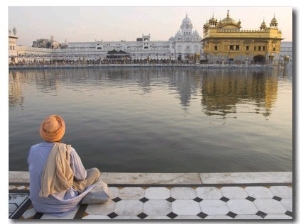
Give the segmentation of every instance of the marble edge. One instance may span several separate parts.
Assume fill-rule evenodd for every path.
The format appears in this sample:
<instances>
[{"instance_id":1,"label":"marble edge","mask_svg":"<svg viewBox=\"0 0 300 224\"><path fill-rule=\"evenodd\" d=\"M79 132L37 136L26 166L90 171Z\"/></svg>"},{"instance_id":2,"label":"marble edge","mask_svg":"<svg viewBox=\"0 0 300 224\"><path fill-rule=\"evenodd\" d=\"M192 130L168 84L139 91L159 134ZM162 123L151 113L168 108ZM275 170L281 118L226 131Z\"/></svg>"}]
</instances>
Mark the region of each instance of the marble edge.
<instances>
[{"instance_id":1,"label":"marble edge","mask_svg":"<svg viewBox=\"0 0 300 224\"><path fill-rule=\"evenodd\" d=\"M221 173L128 173L106 172L102 172L100 178L100 179L108 184L147 184L160 185L171 184L175 185L202 184L241 184L276 183L293 184L293 177L292 172L243 172ZM29 183L29 172L25 171L9 171L9 183Z\"/></svg>"},{"instance_id":2,"label":"marble edge","mask_svg":"<svg viewBox=\"0 0 300 224\"><path fill-rule=\"evenodd\" d=\"M202 184L201 180L198 173L103 173L101 177L100 177L104 182L114 184L151 184L155 185L174 184Z\"/></svg>"},{"instance_id":3,"label":"marble edge","mask_svg":"<svg viewBox=\"0 0 300 224\"><path fill-rule=\"evenodd\" d=\"M200 173L200 177L204 185L205 184L256 184L260 183L267 184L269 183L278 184L282 183L287 184L292 184L293 182L293 177L292 172L236 172L232 173Z\"/></svg>"}]
</instances>

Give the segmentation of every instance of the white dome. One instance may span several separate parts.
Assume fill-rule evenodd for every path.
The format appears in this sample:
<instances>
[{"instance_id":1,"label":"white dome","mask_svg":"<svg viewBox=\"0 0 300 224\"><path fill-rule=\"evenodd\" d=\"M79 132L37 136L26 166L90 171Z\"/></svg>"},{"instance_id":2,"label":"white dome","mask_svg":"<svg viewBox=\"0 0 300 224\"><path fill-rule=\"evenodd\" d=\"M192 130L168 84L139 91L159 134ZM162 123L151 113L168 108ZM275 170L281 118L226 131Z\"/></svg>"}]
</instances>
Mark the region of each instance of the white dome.
<instances>
[{"instance_id":1,"label":"white dome","mask_svg":"<svg viewBox=\"0 0 300 224\"><path fill-rule=\"evenodd\" d=\"M182 21L182 23L179 30L178 30L174 36L174 40L177 41L198 41L202 39L197 31L198 30L193 30L193 26L191 21L188 17L187 14L186 16Z\"/></svg>"},{"instance_id":2,"label":"white dome","mask_svg":"<svg viewBox=\"0 0 300 224\"><path fill-rule=\"evenodd\" d=\"M191 20L189 19L187 15L186 16L182 21L181 28L181 29L185 29L183 28L188 29L192 29L193 27Z\"/></svg>"},{"instance_id":3,"label":"white dome","mask_svg":"<svg viewBox=\"0 0 300 224\"><path fill-rule=\"evenodd\" d=\"M192 37L200 37L198 32L196 31L198 30L195 30L192 35L194 36Z\"/></svg>"},{"instance_id":4,"label":"white dome","mask_svg":"<svg viewBox=\"0 0 300 224\"><path fill-rule=\"evenodd\" d=\"M187 15L186 16L182 21L182 24L192 24L191 20L189 19Z\"/></svg>"}]
</instances>

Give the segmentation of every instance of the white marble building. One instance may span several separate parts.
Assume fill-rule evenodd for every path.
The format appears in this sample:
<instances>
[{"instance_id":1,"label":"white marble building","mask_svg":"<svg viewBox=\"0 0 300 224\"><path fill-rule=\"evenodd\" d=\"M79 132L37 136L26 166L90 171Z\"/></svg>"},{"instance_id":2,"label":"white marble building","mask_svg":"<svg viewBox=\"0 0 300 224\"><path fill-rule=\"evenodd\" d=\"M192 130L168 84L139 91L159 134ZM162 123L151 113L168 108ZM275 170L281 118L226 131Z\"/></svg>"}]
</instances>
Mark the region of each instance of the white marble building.
<instances>
[{"instance_id":1,"label":"white marble building","mask_svg":"<svg viewBox=\"0 0 300 224\"><path fill-rule=\"evenodd\" d=\"M172 42L173 46L174 53L176 54L178 60L179 59L185 60L187 56L197 54L202 54L201 39L197 31L193 29L193 26L191 20L190 20L187 15L183 20L179 30L178 31L175 36L170 38L169 41Z\"/></svg>"},{"instance_id":2,"label":"white marble building","mask_svg":"<svg viewBox=\"0 0 300 224\"><path fill-rule=\"evenodd\" d=\"M83 42L69 42L67 47L64 49L50 49L31 47L17 46L16 42L18 37L9 35L9 42L14 42L14 51L9 50L9 62L12 62L12 60L16 63L20 62L25 63L59 61L96 61L100 62L107 58L108 52L115 50L125 52L130 55L131 60L177 60L188 61L191 57L196 55L200 56L202 53L201 41L202 39L194 28L190 19L187 15L182 21L181 25L175 36L169 38L169 40L163 41L152 41L150 34L137 38L135 41L127 41L123 40L119 41L105 41Z\"/></svg>"},{"instance_id":3,"label":"white marble building","mask_svg":"<svg viewBox=\"0 0 300 224\"><path fill-rule=\"evenodd\" d=\"M142 37L136 39L136 41L127 41L123 40L119 41L106 41L84 42L68 42L68 50L72 50L72 52L79 55L79 52L86 52L85 57L88 61L88 58L95 59L100 58L103 60L106 56L108 52L113 50L120 51L120 50L129 53L132 59L137 59L142 60L147 59L151 60L152 59L160 60L165 59L176 60L180 59L184 61L188 59L189 56L197 54L201 54L201 38L196 30L194 30L191 20L186 16L182 21L180 28L176 33L175 37L171 37L168 41L151 41L151 37L150 34L146 35L143 34ZM86 53L89 52L89 55Z\"/></svg>"},{"instance_id":4,"label":"white marble building","mask_svg":"<svg viewBox=\"0 0 300 224\"><path fill-rule=\"evenodd\" d=\"M9 30L9 44L8 48L9 46L8 52L9 50L9 56L10 60L8 61L16 62L18 54L17 48L18 50L17 41L18 37L17 37L16 33L17 34L16 28L13 28L13 31Z\"/></svg>"},{"instance_id":5,"label":"white marble building","mask_svg":"<svg viewBox=\"0 0 300 224\"><path fill-rule=\"evenodd\" d=\"M50 48L34 47L20 46L16 43L18 38L16 29L9 30L9 53L8 60L9 64L21 64L44 63L48 63L57 61L72 62L92 61L98 63L100 63L107 58L108 52L115 50L116 51L122 51L130 55L131 60L156 60L189 61L191 56L199 55L204 61L202 47L202 39L193 25L189 17L186 15L175 35L164 41L152 41L150 34L140 37L132 41L127 41L123 40L119 41L105 41L83 42L67 42L60 44L63 48L52 47ZM292 42L282 42L280 57L283 59L288 54L292 62Z\"/></svg>"}]
</instances>

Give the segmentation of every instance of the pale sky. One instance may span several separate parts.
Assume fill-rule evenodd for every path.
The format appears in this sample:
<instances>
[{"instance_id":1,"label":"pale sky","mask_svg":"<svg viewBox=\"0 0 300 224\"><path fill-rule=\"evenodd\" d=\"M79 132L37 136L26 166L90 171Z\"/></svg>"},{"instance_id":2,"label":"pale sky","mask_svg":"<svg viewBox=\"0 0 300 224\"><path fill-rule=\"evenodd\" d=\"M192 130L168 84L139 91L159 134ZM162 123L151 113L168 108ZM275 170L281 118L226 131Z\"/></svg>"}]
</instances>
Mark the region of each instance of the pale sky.
<instances>
[{"instance_id":1,"label":"pale sky","mask_svg":"<svg viewBox=\"0 0 300 224\"><path fill-rule=\"evenodd\" d=\"M69 42L88 42L97 40L110 41L121 41L119 40L133 41L145 34L151 34L151 40L167 40L179 30L183 19L188 15L200 36L203 37L203 24L213 16L218 20L226 18L227 10L229 10L230 17L236 21L241 21L242 30L258 30L264 20L268 27L274 15L277 20L279 29L281 30L284 41L292 41L292 37L293 33L292 28L293 10L296 9L291 6L215 6L121 6L11 6L8 6L8 29L12 30L14 27L17 29L18 45L31 46L33 41L42 38L50 39L52 35L55 40L61 43L66 40Z\"/></svg>"}]
</instances>

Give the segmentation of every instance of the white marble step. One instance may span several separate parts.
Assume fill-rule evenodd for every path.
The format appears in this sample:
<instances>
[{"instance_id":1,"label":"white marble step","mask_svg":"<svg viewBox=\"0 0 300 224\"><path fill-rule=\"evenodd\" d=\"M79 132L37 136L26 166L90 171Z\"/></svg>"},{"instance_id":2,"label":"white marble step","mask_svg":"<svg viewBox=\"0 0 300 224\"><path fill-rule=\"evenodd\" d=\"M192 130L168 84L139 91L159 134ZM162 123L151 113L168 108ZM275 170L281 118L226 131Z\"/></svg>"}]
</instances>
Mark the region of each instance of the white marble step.
<instances>
[{"instance_id":1,"label":"white marble step","mask_svg":"<svg viewBox=\"0 0 300 224\"><path fill-rule=\"evenodd\" d=\"M293 177L292 172L245 172L223 173L125 173L103 172L100 177L100 179L108 184L128 184L133 185L137 184L158 185L162 184L163 185L169 184L178 185L189 185L212 184L267 184L269 183L274 184L278 183L283 184L293 184ZM29 183L29 173L25 171L9 171L9 183Z\"/></svg>"}]
</instances>

